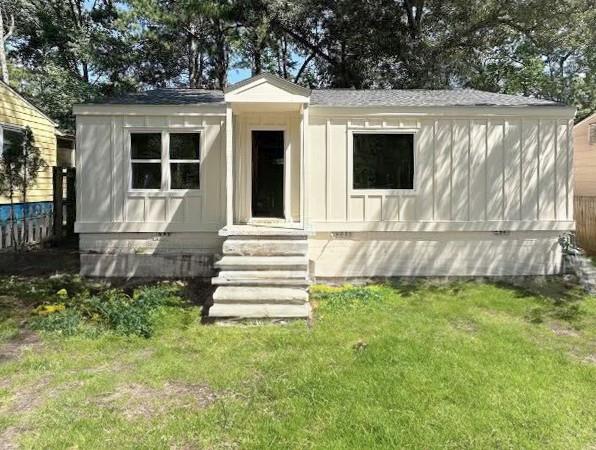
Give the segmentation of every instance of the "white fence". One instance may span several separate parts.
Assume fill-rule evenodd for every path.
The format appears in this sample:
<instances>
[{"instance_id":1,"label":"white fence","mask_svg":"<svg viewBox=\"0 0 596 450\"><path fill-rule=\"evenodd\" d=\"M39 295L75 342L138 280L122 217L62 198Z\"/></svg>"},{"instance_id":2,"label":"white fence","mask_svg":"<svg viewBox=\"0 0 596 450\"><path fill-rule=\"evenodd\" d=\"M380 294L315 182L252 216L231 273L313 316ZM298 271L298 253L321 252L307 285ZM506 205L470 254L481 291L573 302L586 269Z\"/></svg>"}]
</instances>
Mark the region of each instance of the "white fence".
<instances>
[{"instance_id":1,"label":"white fence","mask_svg":"<svg viewBox=\"0 0 596 450\"><path fill-rule=\"evenodd\" d=\"M52 226L53 218L51 214L39 216L33 217L27 219L27 232L26 234L24 222L20 219L15 222L14 231L14 239L11 227L11 219L5 222L0 223L0 249L6 249L12 247L15 240L18 245L39 243L52 237Z\"/></svg>"}]
</instances>

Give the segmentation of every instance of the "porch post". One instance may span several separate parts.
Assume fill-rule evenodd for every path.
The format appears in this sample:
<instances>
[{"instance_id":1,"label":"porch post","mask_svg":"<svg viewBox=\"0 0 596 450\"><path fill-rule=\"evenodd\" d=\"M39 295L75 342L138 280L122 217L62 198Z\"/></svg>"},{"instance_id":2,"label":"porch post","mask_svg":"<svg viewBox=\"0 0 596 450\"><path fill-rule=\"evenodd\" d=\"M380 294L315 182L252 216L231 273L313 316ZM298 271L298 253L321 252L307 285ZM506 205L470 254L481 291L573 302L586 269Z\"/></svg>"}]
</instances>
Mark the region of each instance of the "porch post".
<instances>
[{"instance_id":1,"label":"porch post","mask_svg":"<svg viewBox=\"0 0 596 450\"><path fill-rule=\"evenodd\" d=\"M232 107L230 103L226 103L226 121L225 125L226 139L225 138L226 146L226 226L233 226L234 216L233 200L234 196L233 187L233 120Z\"/></svg>"},{"instance_id":2,"label":"porch post","mask_svg":"<svg viewBox=\"0 0 596 450\"><path fill-rule=\"evenodd\" d=\"M300 132L301 148L301 165L300 169L301 173L300 183L301 187L300 204L300 210L302 227L306 229L310 220L308 212L308 202L309 198L308 187L308 177L307 173L308 169L308 139L309 113L308 104L304 104L301 109L302 110L301 117L301 128Z\"/></svg>"}]
</instances>

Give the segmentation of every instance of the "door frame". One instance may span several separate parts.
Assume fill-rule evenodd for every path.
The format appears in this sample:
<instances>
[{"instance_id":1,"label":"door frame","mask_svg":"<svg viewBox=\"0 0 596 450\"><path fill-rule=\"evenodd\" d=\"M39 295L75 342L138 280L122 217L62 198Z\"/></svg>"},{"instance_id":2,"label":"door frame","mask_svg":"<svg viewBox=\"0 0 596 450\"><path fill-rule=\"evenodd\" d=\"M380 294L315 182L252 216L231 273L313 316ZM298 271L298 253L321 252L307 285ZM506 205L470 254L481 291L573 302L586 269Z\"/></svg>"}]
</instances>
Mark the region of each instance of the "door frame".
<instances>
[{"instance_id":1,"label":"door frame","mask_svg":"<svg viewBox=\"0 0 596 450\"><path fill-rule=\"evenodd\" d=\"M291 168L290 164L291 158L291 145L288 136L288 126L269 126L265 125L259 126L251 126L248 127L249 157L247 162L248 174L247 204L249 209L249 222L269 219L270 218L253 217L252 200L253 196L252 187L253 189L252 180L253 169L252 164L252 139L253 131L279 131L283 132L284 154L283 194L284 219L272 218L271 219L285 220L285 222L292 222L291 209Z\"/></svg>"}]
</instances>

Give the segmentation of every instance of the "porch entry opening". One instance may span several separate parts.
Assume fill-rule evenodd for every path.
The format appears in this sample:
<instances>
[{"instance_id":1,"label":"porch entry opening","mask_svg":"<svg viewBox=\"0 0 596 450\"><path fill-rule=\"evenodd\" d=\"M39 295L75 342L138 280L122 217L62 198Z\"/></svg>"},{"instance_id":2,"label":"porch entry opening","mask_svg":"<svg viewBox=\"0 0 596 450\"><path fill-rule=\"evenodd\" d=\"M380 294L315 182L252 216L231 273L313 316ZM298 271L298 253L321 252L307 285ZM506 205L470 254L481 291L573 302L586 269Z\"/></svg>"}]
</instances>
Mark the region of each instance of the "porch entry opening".
<instances>
[{"instance_id":1,"label":"porch entry opening","mask_svg":"<svg viewBox=\"0 0 596 450\"><path fill-rule=\"evenodd\" d=\"M284 132L280 130L252 130L252 216L262 218L284 218Z\"/></svg>"}]
</instances>

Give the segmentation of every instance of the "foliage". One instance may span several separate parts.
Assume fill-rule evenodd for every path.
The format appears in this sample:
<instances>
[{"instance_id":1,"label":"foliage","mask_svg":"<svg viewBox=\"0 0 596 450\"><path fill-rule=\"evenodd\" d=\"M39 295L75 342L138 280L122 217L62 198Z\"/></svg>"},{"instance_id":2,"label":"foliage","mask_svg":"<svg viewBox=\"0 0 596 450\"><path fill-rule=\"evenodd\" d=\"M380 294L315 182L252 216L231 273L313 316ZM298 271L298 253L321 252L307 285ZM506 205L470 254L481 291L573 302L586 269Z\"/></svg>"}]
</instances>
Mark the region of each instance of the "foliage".
<instances>
[{"instance_id":1,"label":"foliage","mask_svg":"<svg viewBox=\"0 0 596 450\"><path fill-rule=\"evenodd\" d=\"M153 87L182 86L197 88L223 88L230 68L246 68L254 74L267 70L311 87L366 88L431 88L466 87L546 98L578 106L578 120L596 110L596 26L596 9L592 0L406 0L334 1L312 0L98 0L92 3L81 0L8 0L6 10L17 11L15 31L9 40L9 58L13 84L67 128L73 125L70 109L72 104L122 92Z\"/></svg>"},{"instance_id":2,"label":"foliage","mask_svg":"<svg viewBox=\"0 0 596 450\"><path fill-rule=\"evenodd\" d=\"M154 333L154 312L162 307L180 304L180 300L170 286L164 285L139 288L130 296L118 289L110 289L91 296L86 292L70 298L59 292L54 296L65 303L43 304L35 308L38 316L31 321L34 329L69 335L81 333L94 334L109 331L124 335L135 335L147 338Z\"/></svg>"},{"instance_id":3,"label":"foliage","mask_svg":"<svg viewBox=\"0 0 596 450\"><path fill-rule=\"evenodd\" d=\"M383 297L377 286L351 286L347 285L339 288L333 288L322 286L318 286L312 289L311 294L312 298L320 302L320 307L321 311L336 312L340 312L352 309L362 309L368 306L374 306L375 303L382 301Z\"/></svg>"}]
</instances>

